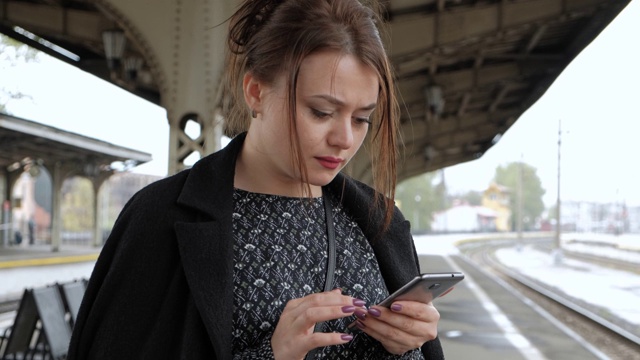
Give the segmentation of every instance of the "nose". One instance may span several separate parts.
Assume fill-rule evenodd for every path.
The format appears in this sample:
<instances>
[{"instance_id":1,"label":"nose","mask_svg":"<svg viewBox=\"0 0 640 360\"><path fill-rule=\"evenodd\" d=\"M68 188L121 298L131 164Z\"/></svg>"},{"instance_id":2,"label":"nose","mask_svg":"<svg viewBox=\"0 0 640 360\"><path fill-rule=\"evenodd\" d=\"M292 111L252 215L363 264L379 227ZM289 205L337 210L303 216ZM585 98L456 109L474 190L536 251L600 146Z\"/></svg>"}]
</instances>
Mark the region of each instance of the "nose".
<instances>
[{"instance_id":1,"label":"nose","mask_svg":"<svg viewBox=\"0 0 640 360\"><path fill-rule=\"evenodd\" d=\"M353 146L354 141L352 125L352 121L350 117L345 116L335 120L331 130L330 135L328 140L330 145L339 147L342 149L348 149Z\"/></svg>"}]
</instances>

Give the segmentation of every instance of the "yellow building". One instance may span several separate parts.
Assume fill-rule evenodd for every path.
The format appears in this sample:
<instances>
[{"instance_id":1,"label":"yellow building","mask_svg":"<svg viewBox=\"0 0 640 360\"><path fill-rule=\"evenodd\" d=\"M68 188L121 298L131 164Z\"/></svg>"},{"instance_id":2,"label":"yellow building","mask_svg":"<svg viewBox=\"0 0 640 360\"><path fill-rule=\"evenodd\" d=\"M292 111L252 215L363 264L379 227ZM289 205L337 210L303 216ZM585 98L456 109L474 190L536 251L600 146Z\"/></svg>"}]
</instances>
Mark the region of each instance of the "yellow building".
<instances>
[{"instance_id":1,"label":"yellow building","mask_svg":"<svg viewBox=\"0 0 640 360\"><path fill-rule=\"evenodd\" d=\"M483 193L482 206L486 207L495 211L496 215L495 224L497 231L502 231L506 232L511 231L511 226L510 189L504 186L492 182L489 186Z\"/></svg>"}]
</instances>

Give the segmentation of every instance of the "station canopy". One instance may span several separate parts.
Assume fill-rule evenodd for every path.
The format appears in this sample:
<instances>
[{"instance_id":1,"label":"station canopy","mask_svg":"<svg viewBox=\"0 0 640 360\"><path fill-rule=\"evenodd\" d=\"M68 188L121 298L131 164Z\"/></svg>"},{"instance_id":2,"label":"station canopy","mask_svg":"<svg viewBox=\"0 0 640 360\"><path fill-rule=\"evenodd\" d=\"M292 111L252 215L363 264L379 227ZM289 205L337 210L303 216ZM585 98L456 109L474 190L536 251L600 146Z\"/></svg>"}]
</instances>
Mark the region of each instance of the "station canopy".
<instances>
[{"instance_id":1,"label":"station canopy","mask_svg":"<svg viewBox=\"0 0 640 360\"><path fill-rule=\"evenodd\" d=\"M68 171L67 176L79 175L92 177L108 175L114 172L128 169L152 160L151 154L119 146L113 144L24 119L0 113L0 167L9 172L17 171L21 168L32 173L37 172L43 166L52 172L54 164L62 164Z\"/></svg>"}]
</instances>

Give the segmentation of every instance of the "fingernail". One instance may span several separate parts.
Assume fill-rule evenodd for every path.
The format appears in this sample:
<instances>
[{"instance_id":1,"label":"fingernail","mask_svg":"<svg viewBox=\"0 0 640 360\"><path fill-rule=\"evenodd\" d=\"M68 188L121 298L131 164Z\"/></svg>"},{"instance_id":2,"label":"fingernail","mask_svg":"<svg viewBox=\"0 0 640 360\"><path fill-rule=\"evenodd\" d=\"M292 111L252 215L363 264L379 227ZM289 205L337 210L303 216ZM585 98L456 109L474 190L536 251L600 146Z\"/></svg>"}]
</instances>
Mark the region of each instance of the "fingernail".
<instances>
[{"instance_id":1,"label":"fingernail","mask_svg":"<svg viewBox=\"0 0 640 360\"><path fill-rule=\"evenodd\" d=\"M352 335L344 334L340 336L343 341L350 341L354 338L353 337Z\"/></svg>"},{"instance_id":2,"label":"fingernail","mask_svg":"<svg viewBox=\"0 0 640 360\"><path fill-rule=\"evenodd\" d=\"M360 330L361 328L361 330L366 328L365 324L358 320L357 322L356 320L356 325Z\"/></svg>"},{"instance_id":3,"label":"fingernail","mask_svg":"<svg viewBox=\"0 0 640 360\"><path fill-rule=\"evenodd\" d=\"M355 314L356 317L362 320L364 320L366 317L366 312L360 309L356 309L354 314Z\"/></svg>"},{"instance_id":4,"label":"fingernail","mask_svg":"<svg viewBox=\"0 0 640 360\"><path fill-rule=\"evenodd\" d=\"M366 305L366 302L364 300L358 299L353 299L353 305L354 305L358 307L362 307Z\"/></svg>"},{"instance_id":5,"label":"fingernail","mask_svg":"<svg viewBox=\"0 0 640 360\"><path fill-rule=\"evenodd\" d=\"M381 315L381 311L375 308L370 308L369 310L368 308L368 313L375 317L380 317Z\"/></svg>"},{"instance_id":6,"label":"fingernail","mask_svg":"<svg viewBox=\"0 0 640 360\"><path fill-rule=\"evenodd\" d=\"M355 308L355 306L344 306L341 308L344 313L350 313L354 312Z\"/></svg>"},{"instance_id":7,"label":"fingernail","mask_svg":"<svg viewBox=\"0 0 640 360\"><path fill-rule=\"evenodd\" d=\"M403 307L401 306L403 305L398 304L394 304L390 306L391 310L395 311L398 312L396 311L401 311Z\"/></svg>"}]
</instances>

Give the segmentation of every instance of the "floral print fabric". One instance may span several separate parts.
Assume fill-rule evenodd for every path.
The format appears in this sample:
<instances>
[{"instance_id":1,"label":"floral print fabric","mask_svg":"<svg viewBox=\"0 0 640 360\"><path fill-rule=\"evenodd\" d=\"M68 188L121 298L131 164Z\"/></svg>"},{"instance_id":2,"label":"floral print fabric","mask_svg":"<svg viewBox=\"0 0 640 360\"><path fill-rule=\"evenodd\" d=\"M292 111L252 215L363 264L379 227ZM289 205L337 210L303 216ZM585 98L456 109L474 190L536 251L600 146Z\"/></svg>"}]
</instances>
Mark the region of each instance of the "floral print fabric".
<instances>
[{"instance_id":1,"label":"floral print fabric","mask_svg":"<svg viewBox=\"0 0 640 360\"><path fill-rule=\"evenodd\" d=\"M323 198L304 199L253 193L236 189L234 195L233 229L234 233L234 298L233 347L234 357L238 359L256 358L272 358L270 340L281 313L289 300L323 291L327 264L327 237ZM333 288L341 288L344 294L365 300L369 307L384 299L388 294L372 249L358 226L345 212L336 199L329 195L332 202L337 254ZM317 351L316 359L422 359L422 354L417 350L406 353L402 356L395 356L386 352L380 343L362 332L355 331L353 340L347 344L327 347ZM356 318L352 316L324 323L324 332L346 332L346 328Z\"/></svg>"}]
</instances>

